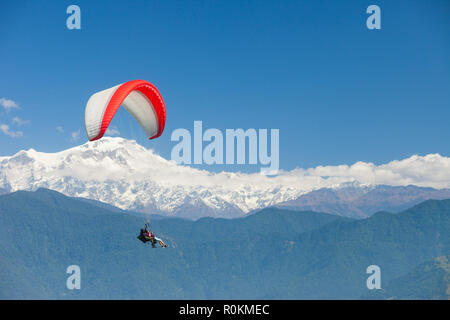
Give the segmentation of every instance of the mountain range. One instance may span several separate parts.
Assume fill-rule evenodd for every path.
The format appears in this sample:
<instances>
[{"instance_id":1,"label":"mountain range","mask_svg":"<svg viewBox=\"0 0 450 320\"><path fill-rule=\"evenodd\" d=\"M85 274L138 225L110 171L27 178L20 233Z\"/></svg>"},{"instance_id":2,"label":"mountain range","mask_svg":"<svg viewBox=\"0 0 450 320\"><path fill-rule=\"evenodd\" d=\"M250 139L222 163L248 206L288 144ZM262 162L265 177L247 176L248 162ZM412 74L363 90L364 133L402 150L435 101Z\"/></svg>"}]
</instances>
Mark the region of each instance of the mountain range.
<instances>
[{"instance_id":1,"label":"mountain range","mask_svg":"<svg viewBox=\"0 0 450 320\"><path fill-rule=\"evenodd\" d=\"M57 192L39 188L36 192L19 191L0 196L0 299L263 299L371 299L402 298L448 299L449 295L442 288L448 285L448 279L442 271L448 270L448 264L443 259L450 254L450 200L429 200L398 213L378 212L368 218L354 219L317 212L267 208L246 217L236 219L204 218L194 221L177 218L163 218L152 221L152 231L165 240L169 247L152 249L150 245L141 243L136 237L145 220L124 210L111 210L91 201L65 196ZM376 295L366 287L368 265L380 266L383 290ZM67 269L69 265L78 265L81 270L81 290L66 289ZM434 261L441 258L438 266Z\"/></svg>"},{"instance_id":2,"label":"mountain range","mask_svg":"<svg viewBox=\"0 0 450 320\"><path fill-rule=\"evenodd\" d=\"M274 206L281 208L296 210L309 210L323 212L356 218L365 218L379 211L399 212L427 200L434 199L438 200L450 198L450 189L444 189L438 190L431 188L419 187L410 185L408 186L396 186L378 185L376 186L342 186L339 188L325 188L313 191L301 196L296 199L277 204Z\"/></svg>"},{"instance_id":3,"label":"mountain range","mask_svg":"<svg viewBox=\"0 0 450 320\"><path fill-rule=\"evenodd\" d=\"M372 164L357 163L353 166L319 167L307 170L297 169L287 172L282 171L275 177L235 172L223 172L215 173L177 164L158 155L154 151L143 147L134 141L116 137L105 137L100 140L55 153L45 153L34 150L21 151L12 156L0 157L0 194L22 190L34 191L40 188L48 188L73 197L79 197L103 202L124 210L193 219L209 216L213 217L236 218L271 206L324 212L363 219L380 210L399 211L428 199L441 199L450 198L450 189L444 188L436 189L426 185L443 187L449 184L446 179L448 158L437 155L417 156L377 167ZM424 186L414 186L408 184L421 181ZM383 185L382 182L388 182L401 185Z\"/></svg>"}]
</instances>

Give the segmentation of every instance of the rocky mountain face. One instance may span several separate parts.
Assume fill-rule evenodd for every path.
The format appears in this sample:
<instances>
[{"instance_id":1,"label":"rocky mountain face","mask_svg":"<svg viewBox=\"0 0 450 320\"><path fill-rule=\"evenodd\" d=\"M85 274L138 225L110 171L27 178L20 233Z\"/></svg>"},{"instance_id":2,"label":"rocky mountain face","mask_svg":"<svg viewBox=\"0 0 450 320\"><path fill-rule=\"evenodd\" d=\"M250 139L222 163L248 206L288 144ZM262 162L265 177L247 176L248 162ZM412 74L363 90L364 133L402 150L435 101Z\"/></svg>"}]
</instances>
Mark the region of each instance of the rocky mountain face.
<instances>
[{"instance_id":1,"label":"rocky mountain face","mask_svg":"<svg viewBox=\"0 0 450 320\"><path fill-rule=\"evenodd\" d=\"M352 217L366 217L380 210L398 211L425 200L450 198L450 190L408 186L394 186L382 185L353 172L370 172L369 177L376 177L376 182L385 180L380 175L389 172L406 175L403 179L397 179L400 184L415 182L415 176L424 179L414 168L427 168L441 172L448 159L439 155L417 156L377 167L372 164L357 163L352 166L322 167L282 171L274 178L255 173L223 172L215 173L177 164L158 155L152 150L144 148L134 141L116 137L105 137L100 140L55 153L44 153L33 150L21 151L12 156L0 157L0 194L22 190L34 191L40 188L52 189L68 196L85 198L102 202L119 208L138 212L197 219L205 216L231 218L240 217L252 212L275 205L293 209L312 210ZM444 176L432 182L440 186Z\"/></svg>"},{"instance_id":2,"label":"rocky mountain face","mask_svg":"<svg viewBox=\"0 0 450 320\"><path fill-rule=\"evenodd\" d=\"M122 209L174 216L180 216L194 219L205 216L234 218L243 215L251 210L270 206L276 203L296 198L304 191L299 188L280 185L279 181L272 181L267 177L258 174L224 173L215 173L179 165L162 157L130 140L106 137L98 141L91 142L57 153L44 153L33 150L21 151L11 157L0 157L0 192L13 192L19 190L35 191L39 188L48 188L72 197L81 197L104 202Z\"/></svg>"},{"instance_id":3,"label":"rocky mountain face","mask_svg":"<svg viewBox=\"0 0 450 320\"><path fill-rule=\"evenodd\" d=\"M365 218L379 211L383 211L398 212L429 199L441 200L450 198L450 189L442 189L438 190L431 188L412 186L392 186L381 185L377 186L349 186L338 188L325 188L313 191L303 195L296 199L281 203L276 205L276 207L295 210L310 210L335 214L342 216L357 218Z\"/></svg>"}]
</instances>

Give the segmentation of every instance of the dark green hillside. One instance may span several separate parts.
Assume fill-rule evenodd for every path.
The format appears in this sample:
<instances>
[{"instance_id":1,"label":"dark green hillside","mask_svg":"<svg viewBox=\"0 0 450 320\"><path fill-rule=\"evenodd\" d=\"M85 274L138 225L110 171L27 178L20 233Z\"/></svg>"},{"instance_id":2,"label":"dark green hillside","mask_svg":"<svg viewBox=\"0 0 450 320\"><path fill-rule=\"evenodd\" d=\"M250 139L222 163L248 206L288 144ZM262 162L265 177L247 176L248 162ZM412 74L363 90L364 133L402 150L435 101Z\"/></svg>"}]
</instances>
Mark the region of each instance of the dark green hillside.
<instances>
[{"instance_id":1,"label":"dark green hillside","mask_svg":"<svg viewBox=\"0 0 450 320\"><path fill-rule=\"evenodd\" d=\"M66 197L56 192L41 189L35 192L18 192L0 196L0 298L59 299L254 299L262 298L271 299L339 299L358 298L367 293L365 271L368 265L375 264L381 266L383 283L403 276L424 262L449 253L450 218L450 201L429 201L398 214L379 213L368 219L355 221L331 215L311 212L297 212L270 208L244 218L230 220L206 218L194 222L175 218L161 219L152 222L154 231L169 243L168 249L154 249L137 241L136 236L144 220L131 214L78 199ZM66 290L66 267L73 264L80 265L82 273L82 288L79 292Z\"/></svg>"},{"instance_id":2,"label":"dark green hillside","mask_svg":"<svg viewBox=\"0 0 450 320\"><path fill-rule=\"evenodd\" d=\"M414 299L427 300L435 299L444 300L450 300L450 256L441 256L432 260L422 264L407 274L391 281L383 288L366 295L362 298L369 299L395 299L410 300Z\"/></svg>"}]
</instances>

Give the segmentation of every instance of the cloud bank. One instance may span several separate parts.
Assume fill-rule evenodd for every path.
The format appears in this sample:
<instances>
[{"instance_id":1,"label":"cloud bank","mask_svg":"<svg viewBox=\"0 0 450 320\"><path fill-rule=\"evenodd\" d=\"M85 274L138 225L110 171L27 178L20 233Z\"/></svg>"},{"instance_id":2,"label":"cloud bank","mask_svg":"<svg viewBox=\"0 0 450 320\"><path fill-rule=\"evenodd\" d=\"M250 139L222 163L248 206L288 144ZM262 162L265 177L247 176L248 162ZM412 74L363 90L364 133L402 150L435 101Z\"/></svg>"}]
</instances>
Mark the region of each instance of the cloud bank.
<instances>
[{"instance_id":1,"label":"cloud bank","mask_svg":"<svg viewBox=\"0 0 450 320\"><path fill-rule=\"evenodd\" d=\"M326 166L319 166L314 168L304 169L297 169L281 174L280 179L306 180L319 183L332 184L346 182L357 181L363 184L372 184L377 185L382 184L395 186L408 185L413 185L437 188L450 188L450 158L437 154L429 154L424 156L414 155L408 158L400 160L394 160L385 164L378 165L368 162L357 162L352 165Z\"/></svg>"},{"instance_id":2,"label":"cloud bank","mask_svg":"<svg viewBox=\"0 0 450 320\"><path fill-rule=\"evenodd\" d=\"M132 181L150 179L166 185L195 186L219 186L225 189L234 190L239 189L246 185L261 189L278 186L291 189L306 191L327 187L335 187L342 183L357 182L364 184L377 185L381 184L397 186L414 184L418 186L438 188L450 188L450 158L439 154L429 154L424 156L414 155L408 158L377 165L370 162L357 162L351 165L323 166L308 168L298 168L288 171L280 170L278 176L268 177L259 173L222 172L216 173L187 166L179 165L156 154L153 150L144 148L133 141L115 137L106 137L96 142L90 143L48 156L65 158L67 153L80 156L80 162L87 162L78 170L77 166L71 166L70 175L75 175L83 179L92 179L105 180L118 177ZM90 156L94 151L99 162L93 161L88 156L81 156L89 151ZM87 176L88 168L93 169ZM74 138L79 136L77 131ZM62 159L54 163L59 163Z\"/></svg>"}]
</instances>

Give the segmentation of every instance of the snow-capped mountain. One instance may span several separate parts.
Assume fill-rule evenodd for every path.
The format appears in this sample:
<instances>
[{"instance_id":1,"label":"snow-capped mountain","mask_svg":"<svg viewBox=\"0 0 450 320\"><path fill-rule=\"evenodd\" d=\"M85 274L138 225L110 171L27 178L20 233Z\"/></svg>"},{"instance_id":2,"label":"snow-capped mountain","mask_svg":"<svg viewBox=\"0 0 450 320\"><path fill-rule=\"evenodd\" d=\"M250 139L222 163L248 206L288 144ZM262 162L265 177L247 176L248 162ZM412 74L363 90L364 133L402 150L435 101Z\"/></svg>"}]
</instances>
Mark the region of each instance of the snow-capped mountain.
<instances>
[{"instance_id":1,"label":"snow-capped mountain","mask_svg":"<svg viewBox=\"0 0 450 320\"><path fill-rule=\"evenodd\" d=\"M192 218L207 216L236 217L255 210L296 199L312 191L324 188L343 189L350 187L356 190L351 192L367 193L375 185L421 185L426 187L445 188L450 184L450 159L439 155L416 156L406 159L378 166L370 163L359 162L351 166L323 166L307 169L295 169L291 171L281 171L277 177L269 177L257 173L253 174L226 172L215 173L177 164L158 155L152 150L144 148L134 141L121 138L104 137L100 140L55 153L44 153L33 150L21 151L12 156L0 157L0 190L7 192L19 190L35 190L41 187L51 189L70 196L87 198L107 203L123 209Z\"/></svg>"},{"instance_id":2,"label":"snow-capped mountain","mask_svg":"<svg viewBox=\"0 0 450 320\"><path fill-rule=\"evenodd\" d=\"M21 151L10 157L0 157L0 187L9 191L24 190L35 190L41 187L51 189L70 196L87 198L104 202L120 208L144 212L149 211L156 213L194 218L202 216L218 216L235 217L254 209L266 207L276 203L293 199L302 193L299 189L281 185L275 182L260 183L267 178L258 174L252 175L236 173L215 173L179 165L163 158L133 141L120 138L106 137L100 140L92 142L57 153L44 153L33 150Z\"/></svg>"},{"instance_id":3,"label":"snow-capped mountain","mask_svg":"<svg viewBox=\"0 0 450 320\"><path fill-rule=\"evenodd\" d=\"M325 188L313 191L303 195L294 200L289 201L275 205L276 207L295 210L304 211L309 210L319 212L324 212L354 218L365 218L377 212L382 211L397 212L405 210L426 200L432 199L437 200L450 199L450 189L441 189L437 190L432 188L413 186L399 186L373 185L371 186L342 186L338 188Z\"/></svg>"}]
</instances>

